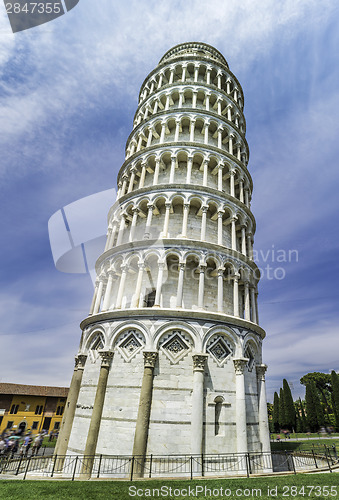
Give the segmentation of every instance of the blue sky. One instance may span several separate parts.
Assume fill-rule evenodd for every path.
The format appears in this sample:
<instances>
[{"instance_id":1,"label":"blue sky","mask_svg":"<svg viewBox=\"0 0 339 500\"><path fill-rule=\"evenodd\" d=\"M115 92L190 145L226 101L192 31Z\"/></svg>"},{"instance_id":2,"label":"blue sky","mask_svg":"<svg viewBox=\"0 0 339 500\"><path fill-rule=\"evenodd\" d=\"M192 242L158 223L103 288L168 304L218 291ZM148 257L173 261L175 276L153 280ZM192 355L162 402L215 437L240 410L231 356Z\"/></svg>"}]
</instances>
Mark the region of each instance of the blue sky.
<instances>
[{"instance_id":1,"label":"blue sky","mask_svg":"<svg viewBox=\"0 0 339 500\"><path fill-rule=\"evenodd\" d=\"M258 262L259 267L284 268L285 279L261 279L259 306L260 323L268 334L264 346L264 360L268 364L267 383L269 400L285 378L292 383L294 397L304 394L299 378L307 372L339 370L338 310L339 120L339 7L335 0L238 1L196 0L165 2L140 0L127 2L81 0L76 8L53 22L13 35L4 8L0 5L0 136L1 156L0 173L1 225L0 324L1 382L55 385L69 385L80 337L79 323L88 313L92 296L92 284L88 275L59 273L55 268L49 244L48 221L53 213L78 199L115 186L117 172L124 160L125 143L131 129L141 83L170 47L184 41L204 41L222 52L243 87L250 157L249 169L254 181L253 211L257 221L255 248L268 262ZM298 252L298 261L272 262L272 249Z\"/></svg>"}]
</instances>

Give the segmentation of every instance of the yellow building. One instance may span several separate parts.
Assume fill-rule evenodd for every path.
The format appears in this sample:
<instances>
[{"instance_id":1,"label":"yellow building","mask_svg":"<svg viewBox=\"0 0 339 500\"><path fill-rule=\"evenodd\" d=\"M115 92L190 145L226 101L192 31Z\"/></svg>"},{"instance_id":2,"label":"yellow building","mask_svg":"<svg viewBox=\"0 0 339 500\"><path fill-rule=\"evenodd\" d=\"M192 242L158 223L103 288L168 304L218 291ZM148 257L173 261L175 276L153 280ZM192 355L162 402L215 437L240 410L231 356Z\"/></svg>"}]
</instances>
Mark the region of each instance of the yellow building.
<instances>
[{"instance_id":1,"label":"yellow building","mask_svg":"<svg viewBox=\"0 0 339 500\"><path fill-rule=\"evenodd\" d=\"M0 383L0 434L6 430L19 431L25 432L31 430L34 434L44 430L49 432L54 430L57 431L60 427L69 388L61 387L37 386L7 383Z\"/></svg>"}]
</instances>

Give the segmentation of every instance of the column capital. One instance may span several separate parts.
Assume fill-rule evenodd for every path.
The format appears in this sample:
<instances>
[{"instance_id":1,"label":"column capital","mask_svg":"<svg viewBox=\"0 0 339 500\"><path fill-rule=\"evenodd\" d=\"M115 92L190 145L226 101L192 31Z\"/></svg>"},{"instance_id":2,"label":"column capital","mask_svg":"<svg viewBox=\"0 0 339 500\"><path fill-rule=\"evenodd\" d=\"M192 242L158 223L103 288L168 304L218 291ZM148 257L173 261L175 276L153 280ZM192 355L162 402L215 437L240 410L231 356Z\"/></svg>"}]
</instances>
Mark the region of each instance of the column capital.
<instances>
[{"instance_id":1,"label":"column capital","mask_svg":"<svg viewBox=\"0 0 339 500\"><path fill-rule=\"evenodd\" d=\"M249 360L248 358L239 358L237 359L233 359L235 370L236 375L243 375L244 371L245 368Z\"/></svg>"},{"instance_id":2,"label":"column capital","mask_svg":"<svg viewBox=\"0 0 339 500\"><path fill-rule=\"evenodd\" d=\"M187 209L185 210L189 209L190 205L190 203L184 203L183 205L184 209Z\"/></svg>"},{"instance_id":3,"label":"column capital","mask_svg":"<svg viewBox=\"0 0 339 500\"><path fill-rule=\"evenodd\" d=\"M80 369L82 369L83 371L86 362L87 356L87 354L78 354L75 358L75 368L79 370Z\"/></svg>"},{"instance_id":4,"label":"column capital","mask_svg":"<svg viewBox=\"0 0 339 500\"><path fill-rule=\"evenodd\" d=\"M155 366L156 361L158 356L158 352L156 351L143 351L144 361L144 367L147 368L152 368L152 370Z\"/></svg>"},{"instance_id":5,"label":"column capital","mask_svg":"<svg viewBox=\"0 0 339 500\"><path fill-rule=\"evenodd\" d=\"M221 209L219 209L217 213L218 213L218 217L221 218L222 218L223 214L224 216L225 210Z\"/></svg>"},{"instance_id":6,"label":"column capital","mask_svg":"<svg viewBox=\"0 0 339 500\"><path fill-rule=\"evenodd\" d=\"M179 262L179 269L181 270L185 270L186 264L185 262Z\"/></svg>"},{"instance_id":7,"label":"column capital","mask_svg":"<svg viewBox=\"0 0 339 500\"><path fill-rule=\"evenodd\" d=\"M193 363L193 371L199 371L203 372L205 368L205 366L208 356L208 354L204 354L200 353L201 354L194 354L192 355Z\"/></svg>"},{"instance_id":8,"label":"column capital","mask_svg":"<svg viewBox=\"0 0 339 500\"><path fill-rule=\"evenodd\" d=\"M264 382L265 380L265 373L267 369L267 365L265 364L259 364L261 365L256 365L256 370L258 379Z\"/></svg>"},{"instance_id":9,"label":"column capital","mask_svg":"<svg viewBox=\"0 0 339 500\"><path fill-rule=\"evenodd\" d=\"M233 273L235 274L231 277L236 281L237 279L237 282L240 278L240 274L238 273Z\"/></svg>"},{"instance_id":10,"label":"column capital","mask_svg":"<svg viewBox=\"0 0 339 500\"><path fill-rule=\"evenodd\" d=\"M109 368L113 358L114 353L112 352L114 351L101 349L98 352L101 358L101 366Z\"/></svg>"},{"instance_id":11,"label":"column capital","mask_svg":"<svg viewBox=\"0 0 339 500\"><path fill-rule=\"evenodd\" d=\"M171 202L167 202L169 201L165 202L165 207L168 211L170 209L172 205Z\"/></svg>"},{"instance_id":12,"label":"column capital","mask_svg":"<svg viewBox=\"0 0 339 500\"><path fill-rule=\"evenodd\" d=\"M217 269L218 278L220 276L224 277L223 276L225 270L226 269L221 267Z\"/></svg>"},{"instance_id":13,"label":"column capital","mask_svg":"<svg viewBox=\"0 0 339 500\"><path fill-rule=\"evenodd\" d=\"M204 204L201 208L201 209L203 213L207 213L207 212L209 208L209 206L205 205Z\"/></svg>"},{"instance_id":14,"label":"column capital","mask_svg":"<svg viewBox=\"0 0 339 500\"><path fill-rule=\"evenodd\" d=\"M199 267L199 272L202 273L204 273L205 272L207 268L207 264L205 263L201 263L203 264L199 264L198 269Z\"/></svg>"}]
</instances>

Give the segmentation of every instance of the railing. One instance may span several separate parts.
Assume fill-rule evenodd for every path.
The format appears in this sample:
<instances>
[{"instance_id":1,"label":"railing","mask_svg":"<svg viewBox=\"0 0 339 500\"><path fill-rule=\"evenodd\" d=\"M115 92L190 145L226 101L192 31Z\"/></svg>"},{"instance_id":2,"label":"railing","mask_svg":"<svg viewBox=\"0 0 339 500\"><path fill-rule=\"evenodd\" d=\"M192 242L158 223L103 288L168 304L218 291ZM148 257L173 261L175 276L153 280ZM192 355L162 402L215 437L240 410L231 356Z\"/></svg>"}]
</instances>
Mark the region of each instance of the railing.
<instances>
[{"instance_id":1,"label":"railing","mask_svg":"<svg viewBox=\"0 0 339 500\"><path fill-rule=\"evenodd\" d=\"M338 463L336 451L326 448L321 453L312 451L279 451L271 453L242 453L211 455L174 455L160 456L156 455L138 456L110 456L104 455L86 456L80 455L20 457L16 458L0 457L0 474L23 475L24 480L28 473L45 477L62 477L71 479L80 478L119 478L129 480L142 477L147 478L158 477L167 478L180 477L193 479L194 477L215 476L246 475L248 478L251 474L284 471L294 472L325 467L331 471L333 466Z\"/></svg>"}]
</instances>

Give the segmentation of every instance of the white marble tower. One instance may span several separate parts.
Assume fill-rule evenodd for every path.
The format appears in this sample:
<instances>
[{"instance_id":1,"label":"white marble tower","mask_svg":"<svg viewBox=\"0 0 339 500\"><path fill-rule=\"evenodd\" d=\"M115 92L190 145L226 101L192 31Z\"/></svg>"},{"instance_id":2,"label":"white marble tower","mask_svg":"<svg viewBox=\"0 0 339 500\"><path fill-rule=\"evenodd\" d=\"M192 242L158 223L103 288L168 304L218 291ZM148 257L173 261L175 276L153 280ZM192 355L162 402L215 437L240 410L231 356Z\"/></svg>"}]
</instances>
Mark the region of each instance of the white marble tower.
<instances>
[{"instance_id":1,"label":"white marble tower","mask_svg":"<svg viewBox=\"0 0 339 500\"><path fill-rule=\"evenodd\" d=\"M257 296L258 270L252 258L252 250L255 220L250 209L252 182L248 167L249 151L245 136L244 100L242 88L220 52L205 43L183 43L170 49L142 84L132 131L127 140L125 161L118 174L118 196L108 215L108 234L106 248L96 263L97 281L89 316L80 324L83 332L56 453L123 455L213 454L270 450L266 407L265 380L266 365L262 364L262 343L265 333L258 323Z\"/></svg>"}]
</instances>

